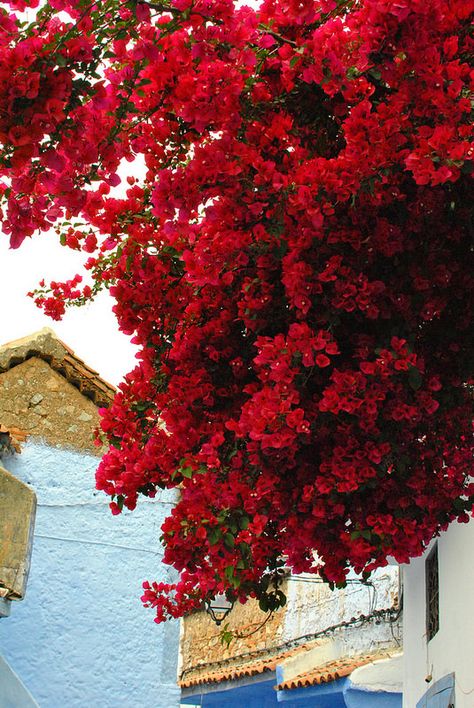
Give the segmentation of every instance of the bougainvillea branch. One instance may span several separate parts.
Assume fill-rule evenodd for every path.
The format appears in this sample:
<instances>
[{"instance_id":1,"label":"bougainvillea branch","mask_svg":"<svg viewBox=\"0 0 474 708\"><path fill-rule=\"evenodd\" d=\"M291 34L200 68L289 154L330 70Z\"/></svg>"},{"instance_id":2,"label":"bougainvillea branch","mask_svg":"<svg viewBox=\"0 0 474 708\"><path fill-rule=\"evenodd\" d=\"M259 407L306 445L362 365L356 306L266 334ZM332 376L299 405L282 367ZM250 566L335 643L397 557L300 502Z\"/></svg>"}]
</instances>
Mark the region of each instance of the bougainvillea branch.
<instances>
[{"instance_id":1,"label":"bougainvillea branch","mask_svg":"<svg viewBox=\"0 0 474 708\"><path fill-rule=\"evenodd\" d=\"M270 612L285 601L278 584L284 563L295 572L317 572L330 583L344 583L349 567L366 576L393 555L400 563L421 552L432 537L453 520L468 521L473 506L472 455L473 290L471 92L472 4L463 0L264 0L258 9L236 8L231 0L173 0L169 2L50 0L34 12L35 2L10 1L0 13L0 162L3 230L14 248L36 232L55 228L65 246L88 253L89 285L77 278L43 287L34 297L53 318L60 318L67 303L84 302L104 286L113 294L119 327L141 347L138 366L126 376L110 409L102 411L102 435L110 446L97 471L97 487L112 497L112 513L134 508L141 494L153 498L158 488L179 488L181 498L162 527L166 561L181 573L176 585L145 583L143 601L156 609L156 621L183 614L221 591L233 599L259 598L263 610Z\"/></svg>"}]
</instances>

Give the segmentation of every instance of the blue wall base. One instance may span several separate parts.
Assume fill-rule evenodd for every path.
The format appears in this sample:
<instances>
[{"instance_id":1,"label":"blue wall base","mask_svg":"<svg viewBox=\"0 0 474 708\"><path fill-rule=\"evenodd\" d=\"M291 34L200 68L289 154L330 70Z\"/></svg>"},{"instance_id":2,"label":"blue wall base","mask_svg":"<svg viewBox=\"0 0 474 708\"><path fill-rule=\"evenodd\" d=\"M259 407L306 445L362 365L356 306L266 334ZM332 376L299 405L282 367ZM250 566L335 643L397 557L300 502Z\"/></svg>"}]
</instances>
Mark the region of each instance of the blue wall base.
<instances>
[{"instance_id":1,"label":"blue wall base","mask_svg":"<svg viewBox=\"0 0 474 708\"><path fill-rule=\"evenodd\" d=\"M235 685L239 682L228 682L233 683L235 687L230 687L224 690L210 690L206 686L206 692L196 692L188 696L182 696L181 703L185 705L197 705L203 708L219 708L224 706L227 708L275 708L278 706L277 699L277 693L274 687L276 685L275 678L268 680L255 682L245 685Z\"/></svg>"},{"instance_id":2,"label":"blue wall base","mask_svg":"<svg viewBox=\"0 0 474 708\"><path fill-rule=\"evenodd\" d=\"M200 692L197 688L190 694L181 697L181 704L208 708L276 708L280 706L284 708L402 708L402 694L380 691L366 691L353 687L349 678L344 678L328 683L302 688L297 688L289 690L277 691L273 687L282 680L277 669L277 675L268 680L255 679L245 684L235 681L226 683L224 687L211 690L207 687Z\"/></svg>"}]
</instances>

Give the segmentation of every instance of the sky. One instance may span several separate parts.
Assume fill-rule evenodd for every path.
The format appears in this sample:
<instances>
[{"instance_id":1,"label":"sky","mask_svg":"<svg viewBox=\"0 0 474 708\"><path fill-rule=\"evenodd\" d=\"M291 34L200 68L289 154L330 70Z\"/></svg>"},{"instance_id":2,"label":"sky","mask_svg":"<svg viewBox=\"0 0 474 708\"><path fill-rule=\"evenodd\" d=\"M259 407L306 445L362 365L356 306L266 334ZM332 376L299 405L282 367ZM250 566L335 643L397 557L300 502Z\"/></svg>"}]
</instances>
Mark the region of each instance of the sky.
<instances>
[{"instance_id":1,"label":"sky","mask_svg":"<svg viewBox=\"0 0 474 708\"><path fill-rule=\"evenodd\" d=\"M38 234L25 240L18 250L9 249L9 238L0 232L0 294L1 310L0 345L28 335L45 327L53 329L59 338L90 366L98 371L102 377L116 386L125 374L135 366L135 347L131 345L128 337L119 332L117 323L112 311L113 300L108 294L101 294L96 301L84 307L67 309L62 321L56 322L45 316L35 305L32 299L27 296L27 292L37 288L40 279L64 281L81 272L81 267L88 256L61 246L56 234Z\"/></svg>"}]
</instances>

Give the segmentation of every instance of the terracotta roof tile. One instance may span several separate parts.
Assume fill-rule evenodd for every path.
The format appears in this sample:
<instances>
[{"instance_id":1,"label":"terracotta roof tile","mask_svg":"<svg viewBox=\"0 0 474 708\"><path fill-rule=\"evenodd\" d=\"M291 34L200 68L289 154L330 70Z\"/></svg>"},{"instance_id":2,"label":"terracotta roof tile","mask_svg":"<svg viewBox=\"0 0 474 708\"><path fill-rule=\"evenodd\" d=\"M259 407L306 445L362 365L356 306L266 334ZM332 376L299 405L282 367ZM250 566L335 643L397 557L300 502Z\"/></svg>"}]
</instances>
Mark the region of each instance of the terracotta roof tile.
<instances>
[{"instance_id":1,"label":"terracotta roof tile","mask_svg":"<svg viewBox=\"0 0 474 708\"><path fill-rule=\"evenodd\" d=\"M11 453L15 452L20 453L21 449L20 443L24 442L27 436L26 432L18 428L9 426L7 427L0 423L0 457L3 452Z\"/></svg>"},{"instance_id":2,"label":"terracotta roof tile","mask_svg":"<svg viewBox=\"0 0 474 708\"><path fill-rule=\"evenodd\" d=\"M0 373L8 370L32 357L38 357L47 362L52 368L63 376L83 394L90 399L98 406L109 406L115 393L115 387L110 384L100 377L98 373L77 356L66 344L61 341L51 329L45 328L31 335L0 346Z\"/></svg>"},{"instance_id":3,"label":"terracotta roof tile","mask_svg":"<svg viewBox=\"0 0 474 708\"><path fill-rule=\"evenodd\" d=\"M329 683L336 680L350 675L355 669L372 663L377 660L390 658L391 654L388 651L379 651L368 654L352 656L338 659L317 667L310 671L300 674L277 685L275 690L284 690L307 687L325 683Z\"/></svg>"},{"instance_id":4,"label":"terracotta roof tile","mask_svg":"<svg viewBox=\"0 0 474 708\"><path fill-rule=\"evenodd\" d=\"M309 644L305 644L285 651L281 651L265 658L258 656L249 656L244 660L235 659L237 660L225 666L211 668L203 665L194 667L183 672L178 682L181 688L186 688L192 686L203 684L216 683L237 679L246 676L251 676L268 672L275 671L277 665L285 659L312 648Z\"/></svg>"}]
</instances>

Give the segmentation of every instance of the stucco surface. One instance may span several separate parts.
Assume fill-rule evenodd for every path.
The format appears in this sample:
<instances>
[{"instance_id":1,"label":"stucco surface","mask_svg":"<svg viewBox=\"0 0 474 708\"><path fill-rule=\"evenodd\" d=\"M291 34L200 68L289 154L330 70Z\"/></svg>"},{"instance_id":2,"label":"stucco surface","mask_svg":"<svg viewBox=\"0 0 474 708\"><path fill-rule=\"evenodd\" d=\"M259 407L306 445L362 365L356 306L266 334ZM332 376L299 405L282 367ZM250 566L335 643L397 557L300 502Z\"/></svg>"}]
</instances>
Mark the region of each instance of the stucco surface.
<instances>
[{"instance_id":1,"label":"stucco surface","mask_svg":"<svg viewBox=\"0 0 474 708\"><path fill-rule=\"evenodd\" d=\"M349 582L346 588L332 591L326 583L314 582L314 576L301 576L289 581L287 586L288 600L285 609L283 635L286 639L314 633L350 620L361 615L369 615L375 610L390 608L397 604L399 591L398 568L392 566L375 571L370 578L371 585L365 585L358 582ZM373 622L360 626L346 627L334 636L341 636L344 648L338 651L338 655L354 655L391 647L398 647L401 643L401 627L399 621L391 625L388 621ZM332 635L321 639L321 645L328 645L328 660L332 659L331 648L333 641Z\"/></svg>"},{"instance_id":2,"label":"stucco surface","mask_svg":"<svg viewBox=\"0 0 474 708\"><path fill-rule=\"evenodd\" d=\"M1 708L38 708L38 705L9 666L0 655L0 704Z\"/></svg>"},{"instance_id":3,"label":"stucco surface","mask_svg":"<svg viewBox=\"0 0 474 708\"><path fill-rule=\"evenodd\" d=\"M205 612L195 613L185 618L182 632L180 673L187 682L197 677L196 668L200 665L228 659L234 662L230 665L237 667L240 657L248 652L263 651L254 661L265 657L265 650L271 651L292 640L309 641L313 634L348 621L361 615L369 616L375 611L389 608L397 605L399 592L398 567L391 566L373 573L372 585L365 585L358 582L349 583L345 589L332 591L327 584L316 582L315 576L299 576L285 580L282 587L288 599L286 606L260 627L266 618L254 600L243 605L237 604L225 620L230 630L244 636L236 637L228 647L223 646L220 637L220 631ZM293 677L333 659L386 649L397 650L401 643L401 624L399 620L392 622L373 619L367 623L344 627L319 638L311 650L300 652L296 656L282 660L281 667L283 679Z\"/></svg>"},{"instance_id":4,"label":"stucco surface","mask_svg":"<svg viewBox=\"0 0 474 708\"><path fill-rule=\"evenodd\" d=\"M177 622L159 626L154 623L152 612L144 609L140 603L141 583L144 579L170 580L169 569L161 564L160 527L165 515L169 513L173 500L170 494L145 502L132 513L113 517L108 510L106 497L94 492L94 473L98 458L88 454L52 448L30 440L21 455L3 459L3 465L19 478L34 488L39 498L30 576L25 601L13 605L10 618L0 621L0 651L42 708L115 708L122 706L129 708L173 708L179 705L179 693L176 683L179 629Z\"/></svg>"},{"instance_id":5,"label":"stucco surface","mask_svg":"<svg viewBox=\"0 0 474 708\"><path fill-rule=\"evenodd\" d=\"M438 540L439 588L439 630L430 642L426 641L425 576L425 561L428 550L423 557L414 559L403 568L404 595L404 708L414 708L422 696L434 683L450 673L455 672L455 708L474 708L474 613L472 605L472 597L474 586L474 520L466 524L453 523ZM424 681L430 675L431 681Z\"/></svg>"}]
</instances>

